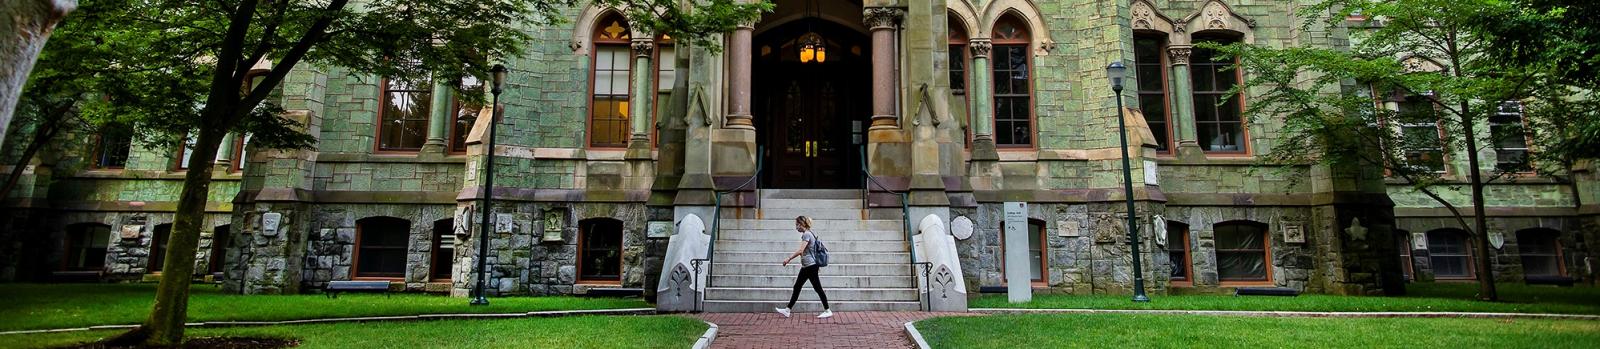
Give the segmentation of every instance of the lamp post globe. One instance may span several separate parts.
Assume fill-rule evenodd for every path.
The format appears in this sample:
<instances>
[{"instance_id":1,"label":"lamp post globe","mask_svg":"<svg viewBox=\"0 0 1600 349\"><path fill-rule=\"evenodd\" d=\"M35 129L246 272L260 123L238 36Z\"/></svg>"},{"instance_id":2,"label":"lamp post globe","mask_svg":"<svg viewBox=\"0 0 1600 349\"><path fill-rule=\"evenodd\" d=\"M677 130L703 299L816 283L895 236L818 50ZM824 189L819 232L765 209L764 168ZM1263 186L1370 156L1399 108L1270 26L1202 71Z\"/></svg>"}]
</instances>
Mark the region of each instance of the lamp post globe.
<instances>
[{"instance_id":1,"label":"lamp post globe","mask_svg":"<svg viewBox=\"0 0 1600 349\"><path fill-rule=\"evenodd\" d=\"M491 69L491 91L492 96L491 111L488 128L486 134L487 139L484 156L482 191L482 202L479 209L480 217L478 228L479 234L478 238L479 246L477 255L476 282L474 288L474 297L469 304L475 306L489 305L486 295L488 243L493 225L491 220L492 208L492 196L494 164L494 157L496 126L500 118L501 106L498 100L500 95L503 91L507 73L507 68L501 64L496 64Z\"/></svg>"},{"instance_id":2,"label":"lamp post globe","mask_svg":"<svg viewBox=\"0 0 1600 349\"><path fill-rule=\"evenodd\" d=\"M1137 217L1133 194L1133 186L1127 136L1128 131L1123 111L1122 100L1123 83L1126 76L1126 67L1120 60L1111 62L1105 69L1113 91L1116 107L1116 118L1118 122L1121 146L1124 192L1127 216L1126 226L1128 230L1132 259L1132 263L1134 278L1134 294L1132 300L1136 302L1148 302L1149 298L1145 293L1140 250L1140 236L1138 232Z\"/></svg>"}]
</instances>

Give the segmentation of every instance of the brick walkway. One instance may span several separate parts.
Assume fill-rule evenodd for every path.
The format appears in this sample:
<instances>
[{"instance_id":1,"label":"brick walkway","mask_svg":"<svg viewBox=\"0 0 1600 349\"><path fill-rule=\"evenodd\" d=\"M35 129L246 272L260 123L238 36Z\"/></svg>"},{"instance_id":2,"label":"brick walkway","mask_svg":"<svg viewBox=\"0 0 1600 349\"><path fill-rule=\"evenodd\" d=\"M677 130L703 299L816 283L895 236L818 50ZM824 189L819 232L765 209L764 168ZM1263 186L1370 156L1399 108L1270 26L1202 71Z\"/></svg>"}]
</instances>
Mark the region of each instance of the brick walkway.
<instances>
[{"instance_id":1,"label":"brick walkway","mask_svg":"<svg viewBox=\"0 0 1600 349\"><path fill-rule=\"evenodd\" d=\"M830 319L815 319L816 313L797 313L789 319L773 312L769 313L699 313L698 318L717 324L720 329L711 348L767 349L818 348L914 348L904 334L903 323L937 316L978 315L965 313L901 312L838 312Z\"/></svg>"}]
</instances>

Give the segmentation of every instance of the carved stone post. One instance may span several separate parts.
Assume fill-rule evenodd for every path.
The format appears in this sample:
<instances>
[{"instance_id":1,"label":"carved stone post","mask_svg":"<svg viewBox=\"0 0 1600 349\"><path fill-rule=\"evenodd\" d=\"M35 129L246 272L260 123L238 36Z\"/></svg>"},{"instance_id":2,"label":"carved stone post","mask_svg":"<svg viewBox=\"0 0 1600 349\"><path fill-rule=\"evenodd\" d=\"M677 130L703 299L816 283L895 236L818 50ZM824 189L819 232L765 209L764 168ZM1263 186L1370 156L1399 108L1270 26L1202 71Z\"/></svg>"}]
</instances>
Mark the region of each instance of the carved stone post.
<instances>
[{"instance_id":1,"label":"carved stone post","mask_svg":"<svg viewBox=\"0 0 1600 349\"><path fill-rule=\"evenodd\" d=\"M729 58L728 71L730 109L724 127L738 129L755 129L751 112L751 60L753 29L753 23L741 23L732 35L732 40L728 45L727 54Z\"/></svg>"},{"instance_id":2,"label":"carved stone post","mask_svg":"<svg viewBox=\"0 0 1600 349\"><path fill-rule=\"evenodd\" d=\"M655 87L652 83L652 59L655 45L651 37L636 37L631 40L631 46L634 57L630 82L633 88L630 92L629 111L631 137L629 143L628 158L649 158L650 142L650 127L655 91Z\"/></svg>"},{"instance_id":3,"label":"carved stone post","mask_svg":"<svg viewBox=\"0 0 1600 349\"><path fill-rule=\"evenodd\" d=\"M968 41L972 59L972 71L973 87L968 89L974 105L973 109L972 126L974 135L973 142L973 160L994 160L998 159L993 137L993 105L991 85L992 72L989 66L989 61L992 50L992 41L988 38L973 38Z\"/></svg>"},{"instance_id":4,"label":"carved stone post","mask_svg":"<svg viewBox=\"0 0 1600 349\"><path fill-rule=\"evenodd\" d=\"M1168 48L1167 52L1171 66L1172 85L1171 106L1173 121L1173 127L1177 135L1179 148L1188 147L1198 147L1194 118L1194 110L1192 96L1193 88L1191 84L1189 65L1189 59L1191 52L1191 47L1187 45L1174 45Z\"/></svg>"}]
</instances>

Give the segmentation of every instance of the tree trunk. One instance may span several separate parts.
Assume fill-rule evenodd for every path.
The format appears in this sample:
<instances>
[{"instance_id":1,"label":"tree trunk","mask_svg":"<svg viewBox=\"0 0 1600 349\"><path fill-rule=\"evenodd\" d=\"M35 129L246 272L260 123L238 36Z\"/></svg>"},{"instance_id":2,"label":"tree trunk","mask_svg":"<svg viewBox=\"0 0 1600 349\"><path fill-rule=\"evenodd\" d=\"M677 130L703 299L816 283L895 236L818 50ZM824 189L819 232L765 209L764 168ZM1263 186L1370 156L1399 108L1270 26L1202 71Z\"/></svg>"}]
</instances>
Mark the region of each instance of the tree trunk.
<instances>
[{"instance_id":1,"label":"tree trunk","mask_svg":"<svg viewBox=\"0 0 1600 349\"><path fill-rule=\"evenodd\" d=\"M1480 284L1479 300L1494 301L1498 300L1490 255L1489 232L1487 228L1485 213L1485 200L1483 192L1484 187L1473 122L1475 118L1467 117L1468 102L1462 102L1460 106L1462 111L1460 120L1462 124L1466 149L1468 154L1469 172L1475 228L1478 236L1476 246L1478 270L1477 274Z\"/></svg>"},{"instance_id":2,"label":"tree trunk","mask_svg":"<svg viewBox=\"0 0 1600 349\"><path fill-rule=\"evenodd\" d=\"M0 31L12 34L0 34L0 142L4 141L7 129L12 119L18 99L35 62L45 43L58 22L76 7L76 0L7 0L0 3Z\"/></svg>"},{"instance_id":3,"label":"tree trunk","mask_svg":"<svg viewBox=\"0 0 1600 349\"><path fill-rule=\"evenodd\" d=\"M183 340L187 316L188 296L195 266L195 256L205 220L205 211L215 158L226 130L220 130L202 127L190 158L176 212L172 231L167 244L167 250L153 308L149 317L141 326L112 340L110 344L119 345L141 344L152 347L167 347L180 345Z\"/></svg>"}]
</instances>

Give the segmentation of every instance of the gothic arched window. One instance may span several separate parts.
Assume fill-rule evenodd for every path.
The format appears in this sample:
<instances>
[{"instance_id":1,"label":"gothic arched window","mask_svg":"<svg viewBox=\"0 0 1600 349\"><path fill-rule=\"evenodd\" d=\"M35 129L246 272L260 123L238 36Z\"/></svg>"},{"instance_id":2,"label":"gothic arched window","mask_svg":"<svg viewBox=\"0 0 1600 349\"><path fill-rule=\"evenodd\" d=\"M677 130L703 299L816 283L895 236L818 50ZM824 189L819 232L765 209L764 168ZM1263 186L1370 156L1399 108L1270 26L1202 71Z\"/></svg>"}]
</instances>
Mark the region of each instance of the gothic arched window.
<instances>
[{"instance_id":1,"label":"gothic arched window","mask_svg":"<svg viewBox=\"0 0 1600 349\"><path fill-rule=\"evenodd\" d=\"M588 129L588 146L599 148L619 148L626 147L630 131L629 122L630 72L631 65L630 30L625 19L616 13L610 13L601 17L594 32L591 71L591 96Z\"/></svg>"},{"instance_id":2,"label":"gothic arched window","mask_svg":"<svg viewBox=\"0 0 1600 349\"><path fill-rule=\"evenodd\" d=\"M993 85L994 138L997 147L1028 148L1034 146L1034 137L1033 110L1031 80L1031 53L1028 28L1025 23L1014 14L1005 14L995 25L993 31L991 61Z\"/></svg>"}]
</instances>

